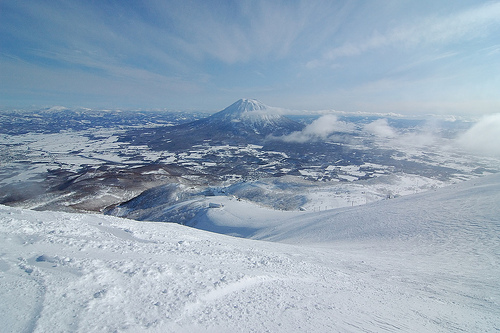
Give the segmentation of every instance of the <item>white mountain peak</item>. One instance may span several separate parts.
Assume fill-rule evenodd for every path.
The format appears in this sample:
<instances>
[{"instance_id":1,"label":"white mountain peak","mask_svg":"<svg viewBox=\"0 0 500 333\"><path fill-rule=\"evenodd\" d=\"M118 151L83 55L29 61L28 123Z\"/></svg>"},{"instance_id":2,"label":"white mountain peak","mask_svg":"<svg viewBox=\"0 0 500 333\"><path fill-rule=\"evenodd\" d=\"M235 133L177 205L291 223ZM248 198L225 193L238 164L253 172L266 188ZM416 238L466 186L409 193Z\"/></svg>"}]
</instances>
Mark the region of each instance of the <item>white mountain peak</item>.
<instances>
[{"instance_id":1,"label":"white mountain peak","mask_svg":"<svg viewBox=\"0 0 500 333\"><path fill-rule=\"evenodd\" d=\"M255 99L240 99L222 111L224 111L234 113L240 113L253 111L266 110L270 108L261 102Z\"/></svg>"},{"instance_id":2,"label":"white mountain peak","mask_svg":"<svg viewBox=\"0 0 500 333\"><path fill-rule=\"evenodd\" d=\"M282 115L278 112L278 108L270 107L255 99L240 99L223 110L213 115L211 118L216 121L223 121L238 122L242 121L246 123L260 124L260 126L275 125L276 121L282 121Z\"/></svg>"}]
</instances>

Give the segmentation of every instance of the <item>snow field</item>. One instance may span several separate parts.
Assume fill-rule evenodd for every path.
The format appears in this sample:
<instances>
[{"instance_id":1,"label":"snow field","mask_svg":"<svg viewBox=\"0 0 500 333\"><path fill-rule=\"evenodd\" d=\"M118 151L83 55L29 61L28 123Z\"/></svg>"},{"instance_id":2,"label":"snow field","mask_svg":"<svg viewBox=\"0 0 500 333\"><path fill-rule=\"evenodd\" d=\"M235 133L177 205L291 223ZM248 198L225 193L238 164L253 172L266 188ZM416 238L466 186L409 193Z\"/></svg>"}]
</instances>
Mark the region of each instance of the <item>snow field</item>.
<instances>
[{"instance_id":1,"label":"snow field","mask_svg":"<svg viewBox=\"0 0 500 333\"><path fill-rule=\"evenodd\" d=\"M291 314L284 317L294 317L293 310L297 305L288 298L303 300L308 299L304 277L316 269L304 263L301 267L294 267L292 259L283 252L274 253L260 248L259 242L236 239L210 234L171 224L145 223L141 225L135 222L96 216L43 214L5 209L9 217L2 217L3 257L3 299L16 306L25 316L11 322L10 309L6 309L2 321L13 331L28 329L35 331L83 331L88 332L129 331L133 332L151 329L156 331L203 330L218 327L239 331L253 327L257 330L268 329L274 325L278 328L280 321L276 317L275 308L291 308ZM12 297L10 289L25 288L30 292ZM19 220L11 215L25 215ZM226 320L234 320L229 326ZM282 288L286 293L280 296ZM285 327L292 328L289 322Z\"/></svg>"},{"instance_id":2,"label":"snow field","mask_svg":"<svg viewBox=\"0 0 500 333\"><path fill-rule=\"evenodd\" d=\"M490 332L500 329L499 309L500 297L500 221L500 177L496 175L426 193L349 208L318 213L288 213L252 208L252 204L234 200L209 211L208 217L223 226L242 218L249 211L247 224L258 231L254 237L293 244L235 238L168 223L140 222L99 215L69 214L50 212L38 212L0 206L0 321L5 331L62 332L333 332L459 332ZM228 214L238 207L241 211L232 219Z\"/></svg>"}]
</instances>

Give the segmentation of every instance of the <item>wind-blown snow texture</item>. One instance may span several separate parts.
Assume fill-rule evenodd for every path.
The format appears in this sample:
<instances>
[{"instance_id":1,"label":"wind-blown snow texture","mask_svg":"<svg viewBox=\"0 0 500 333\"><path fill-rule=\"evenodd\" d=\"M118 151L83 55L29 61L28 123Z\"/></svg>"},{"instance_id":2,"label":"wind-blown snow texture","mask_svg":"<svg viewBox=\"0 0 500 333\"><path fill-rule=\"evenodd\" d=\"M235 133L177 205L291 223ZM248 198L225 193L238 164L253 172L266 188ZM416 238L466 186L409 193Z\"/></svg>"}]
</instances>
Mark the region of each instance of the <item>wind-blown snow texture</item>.
<instances>
[{"instance_id":1,"label":"wind-blown snow texture","mask_svg":"<svg viewBox=\"0 0 500 333\"><path fill-rule=\"evenodd\" d=\"M430 192L350 208L317 213L301 213L291 217L284 215L280 224L278 213L272 215L273 227L265 227L266 215L253 212L246 225L258 229L254 237L278 242L234 238L174 224L132 221L108 216L39 212L0 206L0 321L3 332L290 332L492 332L500 330L500 175L493 175ZM210 213L213 223L227 221L231 211L224 208L214 208ZM247 206L242 203L239 214L243 216Z\"/></svg>"}]
</instances>

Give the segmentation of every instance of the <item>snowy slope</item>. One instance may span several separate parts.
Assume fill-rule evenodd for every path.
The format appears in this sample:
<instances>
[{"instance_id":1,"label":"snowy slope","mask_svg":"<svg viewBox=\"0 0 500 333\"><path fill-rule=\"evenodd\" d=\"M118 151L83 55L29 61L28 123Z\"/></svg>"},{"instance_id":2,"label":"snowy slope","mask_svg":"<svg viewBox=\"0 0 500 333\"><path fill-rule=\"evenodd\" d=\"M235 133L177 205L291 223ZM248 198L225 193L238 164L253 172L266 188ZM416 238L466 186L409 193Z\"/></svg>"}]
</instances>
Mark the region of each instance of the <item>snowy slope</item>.
<instances>
[{"instance_id":1,"label":"snowy slope","mask_svg":"<svg viewBox=\"0 0 500 333\"><path fill-rule=\"evenodd\" d=\"M398 240L416 240L434 243L450 241L452 237L462 242L483 242L485 247L500 245L497 241L500 234L500 173L430 191L381 201L352 208L345 208L310 214L304 214L283 224L260 231L254 238L295 243L323 243L328 242L374 240L384 242Z\"/></svg>"},{"instance_id":2,"label":"snowy slope","mask_svg":"<svg viewBox=\"0 0 500 333\"><path fill-rule=\"evenodd\" d=\"M491 332L500 330L500 221L500 177L495 175L431 192L339 210L291 215L269 215L267 210L257 211L250 206L240 206L240 218L247 210L253 210L255 236L281 243L229 237L174 224L132 221L106 216L32 211L0 206L0 322L4 332L296 332ZM211 222L230 223L231 206L210 210ZM272 228L266 228L266 219L274 221Z\"/></svg>"}]
</instances>

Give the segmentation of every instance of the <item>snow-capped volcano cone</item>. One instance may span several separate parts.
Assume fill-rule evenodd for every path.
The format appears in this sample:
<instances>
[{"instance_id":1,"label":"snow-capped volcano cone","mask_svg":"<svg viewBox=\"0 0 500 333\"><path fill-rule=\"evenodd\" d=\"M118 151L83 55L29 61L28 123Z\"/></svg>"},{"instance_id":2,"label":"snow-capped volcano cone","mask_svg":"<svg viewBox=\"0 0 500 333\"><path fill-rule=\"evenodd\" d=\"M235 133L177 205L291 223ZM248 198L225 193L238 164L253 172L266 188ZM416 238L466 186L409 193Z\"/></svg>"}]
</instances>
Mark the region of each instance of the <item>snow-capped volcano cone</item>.
<instances>
[{"instance_id":1,"label":"snow-capped volcano cone","mask_svg":"<svg viewBox=\"0 0 500 333\"><path fill-rule=\"evenodd\" d=\"M228 107L223 110L222 112L240 113L259 110L266 110L271 109L271 108L257 100L253 99L240 99Z\"/></svg>"},{"instance_id":2,"label":"snow-capped volcano cone","mask_svg":"<svg viewBox=\"0 0 500 333\"><path fill-rule=\"evenodd\" d=\"M268 106L254 99L240 99L224 109L206 118L172 127L157 128L153 137L143 135L135 142L153 146L157 149L171 150L182 149L195 145L203 144L208 141L221 144L262 144L270 136L283 136L303 129L304 125L283 116L280 108Z\"/></svg>"},{"instance_id":3,"label":"snow-capped volcano cone","mask_svg":"<svg viewBox=\"0 0 500 333\"><path fill-rule=\"evenodd\" d=\"M277 118L280 116L277 108L270 107L264 104L257 100L253 99L240 99L234 103L223 110L213 115L211 118L215 118L221 120L233 120L237 119L241 120L241 118L257 117L265 115L272 118Z\"/></svg>"},{"instance_id":4,"label":"snow-capped volcano cone","mask_svg":"<svg viewBox=\"0 0 500 333\"><path fill-rule=\"evenodd\" d=\"M287 118L282 115L279 108L268 106L255 99L240 99L225 109L206 119L213 124L216 122L220 124L232 124L233 129L232 132L236 129L243 134L248 131L257 134L266 135L301 130L301 125Z\"/></svg>"}]
</instances>

